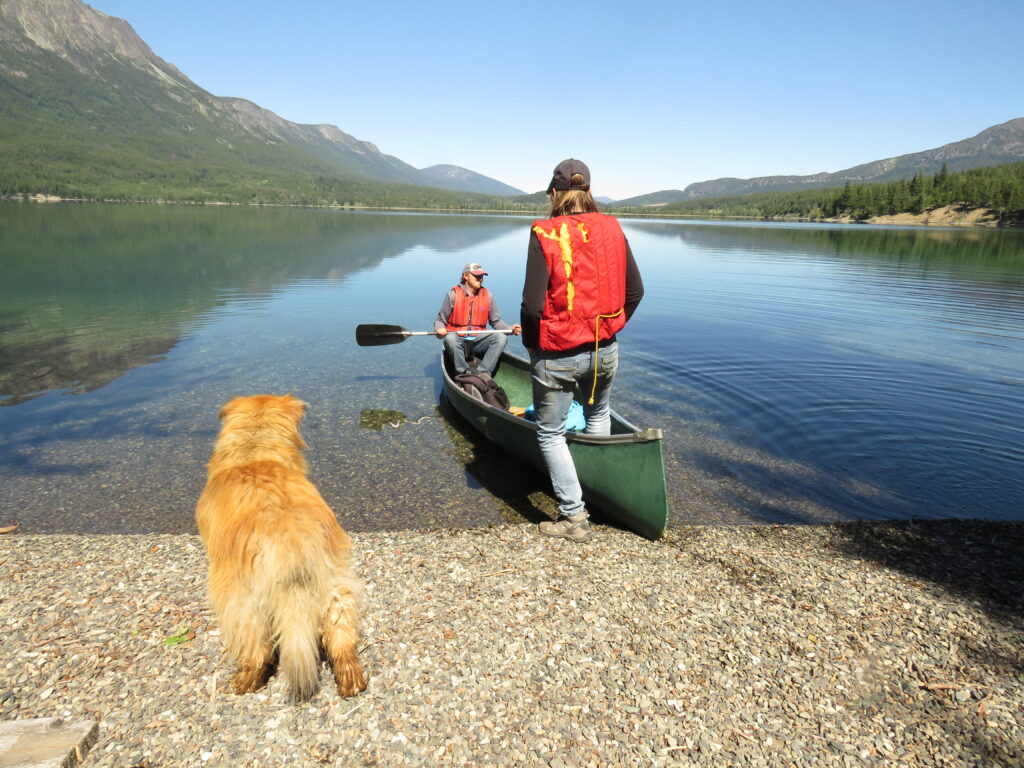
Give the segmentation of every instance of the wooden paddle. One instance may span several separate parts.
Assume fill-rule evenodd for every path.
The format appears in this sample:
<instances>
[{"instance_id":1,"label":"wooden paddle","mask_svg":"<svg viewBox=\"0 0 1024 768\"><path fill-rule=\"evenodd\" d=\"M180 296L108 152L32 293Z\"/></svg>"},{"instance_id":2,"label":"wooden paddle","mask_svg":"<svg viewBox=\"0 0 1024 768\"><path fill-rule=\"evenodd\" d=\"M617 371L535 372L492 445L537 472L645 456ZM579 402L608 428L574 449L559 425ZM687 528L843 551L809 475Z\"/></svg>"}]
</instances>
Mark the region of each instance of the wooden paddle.
<instances>
[{"instance_id":1,"label":"wooden paddle","mask_svg":"<svg viewBox=\"0 0 1024 768\"><path fill-rule=\"evenodd\" d=\"M414 332L397 325L373 324L361 324L356 327L356 341L359 346L380 346L400 343L412 336L432 336L437 334L433 331ZM506 334L512 333L511 329L505 330L486 330L455 332L459 335L469 335L474 336L497 333Z\"/></svg>"}]
</instances>

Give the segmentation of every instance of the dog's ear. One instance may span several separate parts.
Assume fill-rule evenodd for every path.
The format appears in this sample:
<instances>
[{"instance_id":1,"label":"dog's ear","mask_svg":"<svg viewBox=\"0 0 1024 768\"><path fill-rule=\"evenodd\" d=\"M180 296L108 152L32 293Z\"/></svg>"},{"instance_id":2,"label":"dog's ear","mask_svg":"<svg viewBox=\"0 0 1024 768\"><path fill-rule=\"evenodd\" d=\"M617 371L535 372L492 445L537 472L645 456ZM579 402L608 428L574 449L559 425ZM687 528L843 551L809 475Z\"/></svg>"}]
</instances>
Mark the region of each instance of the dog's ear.
<instances>
[{"instance_id":1,"label":"dog's ear","mask_svg":"<svg viewBox=\"0 0 1024 768\"><path fill-rule=\"evenodd\" d=\"M308 409L308 403L294 396L293 394L289 393L283 397L288 401L290 406L296 409L296 415L298 418L302 418Z\"/></svg>"},{"instance_id":2,"label":"dog's ear","mask_svg":"<svg viewBox=\"0 0 1024 768\"><path fill-rule=\"evenodd\" d=\"M223 420L228 414L234 401L233 400L224 404L221 408L218 415L219 420Z\"/></svg>"}]
</instances>

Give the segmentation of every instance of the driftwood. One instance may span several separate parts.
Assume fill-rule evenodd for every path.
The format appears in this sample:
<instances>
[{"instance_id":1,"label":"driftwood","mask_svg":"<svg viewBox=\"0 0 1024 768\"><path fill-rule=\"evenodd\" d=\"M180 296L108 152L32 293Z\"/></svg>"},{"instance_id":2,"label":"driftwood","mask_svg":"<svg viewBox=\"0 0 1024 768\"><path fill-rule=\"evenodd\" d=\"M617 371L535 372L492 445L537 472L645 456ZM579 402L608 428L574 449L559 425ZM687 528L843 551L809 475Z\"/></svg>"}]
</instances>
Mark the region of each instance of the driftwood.
<instances>
[{"instance_id":1,"label":"driftwood","mask_svg":"<svg viewBox=\"0 0 1024 768\"><path fill-rule=\"evenodd\" d=\"M65 721L60 718L41 718L0 722L0 765L16 765L20 768L69 768L80 764L98 737L98 723L85 721Z\"/></svg>"}]
</instances>

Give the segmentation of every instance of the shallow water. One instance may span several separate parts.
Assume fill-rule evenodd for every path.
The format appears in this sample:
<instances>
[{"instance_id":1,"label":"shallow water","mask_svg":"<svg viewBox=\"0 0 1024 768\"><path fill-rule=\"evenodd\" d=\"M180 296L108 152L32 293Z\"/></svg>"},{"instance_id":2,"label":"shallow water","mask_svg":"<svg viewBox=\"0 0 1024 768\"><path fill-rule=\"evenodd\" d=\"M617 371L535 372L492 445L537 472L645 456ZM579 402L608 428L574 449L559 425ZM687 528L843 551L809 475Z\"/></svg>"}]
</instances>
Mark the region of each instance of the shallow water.
<instances>
[{"instance_id":1,"label":"shallow water","mask_svg":"<svg viewBox=\"0 0 1024 768\"><path fill-rule=\"evenodd\" d=\"M438 409L437 339L418 337L390 347L360 348L353 343L356 324L375 321L428 331L443 295L467 261L481 261L490 272L487 282L510 322L517 316L529 220L513 217L381 214L278 209L8 204L0 206L0 252L6 278L0 288L0 525L17 519L25 532L189 532L221 403L238 394L293 391L312 405L304 426L313 481L351 529L470 525L537 518L553 508L544 478L525 469ZM728 223L624 221L648 294L626 332L613 406L637 425L663 427L674 524L970 517L1021 519L1024 506L1024 232Z\"/></svg>"}]
</instances>

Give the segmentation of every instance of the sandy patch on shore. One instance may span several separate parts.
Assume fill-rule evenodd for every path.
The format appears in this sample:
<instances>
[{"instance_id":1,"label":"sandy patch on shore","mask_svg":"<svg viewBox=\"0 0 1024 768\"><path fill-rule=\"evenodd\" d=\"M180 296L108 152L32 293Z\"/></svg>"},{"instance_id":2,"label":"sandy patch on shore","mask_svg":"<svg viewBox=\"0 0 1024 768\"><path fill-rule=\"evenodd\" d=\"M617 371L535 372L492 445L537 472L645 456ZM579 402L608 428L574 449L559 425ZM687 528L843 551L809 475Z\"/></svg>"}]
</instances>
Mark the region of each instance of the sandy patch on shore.
<instances>
[{"instance_id":1,"label":"sandy patch on shore","mask_svg":"<svg viewBox=\"0 0 1024 768\"><path fill-rule=\"evenodd\" d=\"M905 213L883 216L878 216L867 219L868 224L908 225L957 226L963 227L986 226L993 227L998 225L998 219L990 209L982 208L973 209L955 206L945 206L917 214Z\"/></svg>"}]
</instances>

